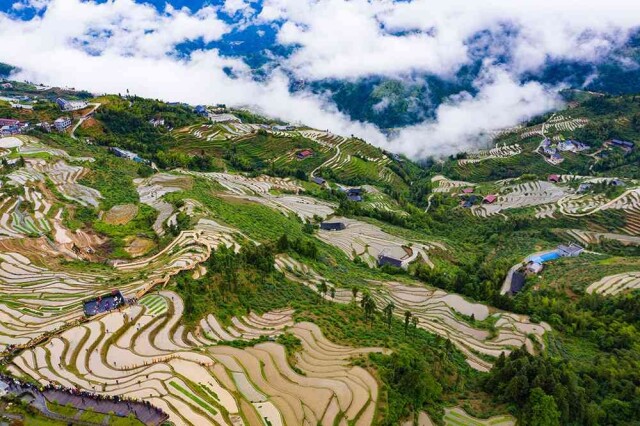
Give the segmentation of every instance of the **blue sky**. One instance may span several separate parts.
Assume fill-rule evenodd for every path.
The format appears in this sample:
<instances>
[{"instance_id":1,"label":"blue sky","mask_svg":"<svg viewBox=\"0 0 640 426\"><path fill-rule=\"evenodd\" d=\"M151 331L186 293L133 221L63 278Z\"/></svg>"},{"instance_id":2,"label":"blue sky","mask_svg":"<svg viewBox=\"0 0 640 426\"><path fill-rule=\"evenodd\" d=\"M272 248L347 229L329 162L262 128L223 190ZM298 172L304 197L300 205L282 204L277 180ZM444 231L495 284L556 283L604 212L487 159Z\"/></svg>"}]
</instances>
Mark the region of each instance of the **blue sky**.
<instances>
[{"instance_id":1,"label":"blue sky","mask_svg":"<svg viewBox=\"0 0 640 426\"><path fill-rule=\"evenodd\" d=\"M97 92L121 92L127 89L143 96L196 103L223 103L249 106L287 121L304 123L343 134L357 134L378 145L416 157L461 151L478 142L478 135L509 126L558 106L559 85L551 86L522 76L533 75L554 60L589 64L608 59L640 25L640 4L626 0L478 0L221 0L170 0L167 8L165 1L103 0L1 0L0 5L0 61L20 67L16 78L87 89ZM371 123L357 122L338 110L328 94L306 91L307 84L331 81L355 82L370 78L415 82L427 75L450 81L466 66L481 63L472 83L474 90L451 95L435 110L433 119L401 129L391 141ZM613 57L623 66L638 66L628 58ZM385 99L378 106L383 112Z\"/></svg>"}]
</instances>

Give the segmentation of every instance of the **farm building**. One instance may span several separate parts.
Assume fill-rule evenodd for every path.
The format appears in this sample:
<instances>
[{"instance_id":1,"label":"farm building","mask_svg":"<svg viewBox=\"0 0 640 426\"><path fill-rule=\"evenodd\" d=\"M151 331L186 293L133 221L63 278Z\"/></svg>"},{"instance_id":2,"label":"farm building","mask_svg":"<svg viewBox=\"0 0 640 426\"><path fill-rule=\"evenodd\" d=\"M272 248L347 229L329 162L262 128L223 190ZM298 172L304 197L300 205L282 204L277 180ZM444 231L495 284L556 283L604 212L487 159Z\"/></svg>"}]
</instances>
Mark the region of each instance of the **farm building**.
<instances>
[{"instance_id":1,"label":"farm building","mask_svg":"<svg viewBox=\"0 0 640 426\"><path fill-rule=\"evenodd\" d=\"M11 89L13 87L12 84L7 82L8 83L4 83L0 86L4 89Z\"/></svg>"},{"instance_id":2,"label":"farm building","mask_svg":"<svg viewBox=\"0 0 640 426\"><path fill-rule=\"evenodd\" d=\"M83 304L83 309L86 316L91 316L117 309L125 304L125 298L119 290L113 290L111 293L84 301Z\"/></svg>"},{"instance_id":3,"label":"farm building","mask_svg":"<svg viewBox=\"0 0 640 426\"><path fill-rule=\"evenodd\" d=\"M575 257L579 255L583 252L584 252L584 248L576 244L571 243L573 244L565 245L560 245L557 247L558 251L559 254L564 257Z\"/></svg>"},{"instance_id":4,"label":"farm building","mask_svg":"<svg viewBox=\"0 0 640 426\"><path fill-rule=\"evenodd\" d=\"M466 187L468 188L465 188L461 191L465 194L472 194L474 192L474 188L470 187Z\"/></svg>"},{"instance_id":5,"label":"farm building","mask_svg":"<svg viewBox=\"0 0 640 426\"><path fill-rule=\"evenodd\" d=\"M491 204L495 202L497 200L497 196L493 194L488 194L490 195L485 196L483 200L483 203L486 204Z\"/></svg>"},{"instance_id":6,"label":"farm building","mask_svg":"<svg viewBox=\"0 0 640 426\"><path fill-rule=\"evenodd\" d=\"M310 150L306 149L301 151L296 154L297 158L301 160L312 156L313 154L314 153Z\"/></svg>"},{"instance_id":7,"label":"farm building","mask_svg":"<svg viewBox=\"0 0 640 426\"><path fill-rule=\"evenodd\" d=\"M343 230L347 228L344 222L323 222L319 225L322 230L333 231Z\"/></svg>"},{"instance_id":8,"label":"farm building","mask_svg":"<svg viewBox=\"0 0 640 426\"><path fill-rule=\"evenodd\" d=\"M72 122L70 118L68 117L60 117L54 121L54 127L59 131L63 131L69 127L71 126Z\"/></svg>"},{"instance_id":9,"label":"farm building","mask_svg":"<svg viewBox=\"0 0 640 426\"><path fill-rule=\"evenodd\" d=\"M163 119L153 119L149 120L149 123L155 127L164 126L165 124L165 120Z\"/></svg>"},{"instance_id":10,"label":"farm building","mask_svg":"<svg viewBox=\"0 0 640 426\"><path fill-rule=\"evenodd\" d=\"M556 174L552 174L548 176L548 181L550 182L554 182L556 183L560 181L560 176Z\"/></svg>"},{"instance_id":11,"label":"farm building","mask_svg":"<svg viewBox=\"0 0 640 426\"><path fill-rule=\"evenodd\" d=\"M194 108L194 112L199 115L206 116L208 113L207 109L205 105L199 105Z\"/></svg>"},{"instance_id":12,"label":"farm building","mask_svg":"<svg viewBox=\"0 0 640 426\"><path fill-rule=\"evenodd\" d=\"M315 183L319 185L324 185L326 182L326 180L320 177L313 177L312 180Z\"/></svg>"},{"instance_id":13,"label":"farm building","mask_svg":"<svg viewBox=\"0 0 640 426\"><path fill-rule=\"evenodd\" d=\"M400 259L399 259L389 256L382 254L378 257L378 266L382 267L383 266L387 265L399 268L402 268L406 266L406 262Z\"/></svg>"}]
</instances>

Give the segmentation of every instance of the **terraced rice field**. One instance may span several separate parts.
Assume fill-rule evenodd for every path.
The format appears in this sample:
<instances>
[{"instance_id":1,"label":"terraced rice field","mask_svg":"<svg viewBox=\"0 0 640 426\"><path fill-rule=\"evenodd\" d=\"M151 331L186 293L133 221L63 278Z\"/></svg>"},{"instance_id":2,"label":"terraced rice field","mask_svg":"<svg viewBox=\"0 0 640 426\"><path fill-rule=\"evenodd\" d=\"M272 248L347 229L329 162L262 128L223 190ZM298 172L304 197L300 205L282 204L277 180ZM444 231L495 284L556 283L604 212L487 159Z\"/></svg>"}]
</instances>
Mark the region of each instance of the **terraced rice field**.
<instances>
[{"instance_id":1,"label":"terraced rice field","mask_svg":"<svg viewBox=\"0 0 640 426\"><path fill-rule=\"evenodd\" d=\"M27 158L31 155L36 154L48 154L54 157L62 157L69 161L78 162L92 162L95 160L90 157L75 157L71 156L65 151L61 149L56 149L41 143L38 139L30 136L21 135L14 138L19 140L23 143L17 148L16 153L22 155Z\"/></svg>"},{"instance_id":2,"label":"terraced rice field","mask_svg":"<svg viewBox=\"0 0 640 426\"><path fill-rule=\"evenodd\" d=\"M415 260L422 260L430 264L427 251L434 248L445 249L443 245L436 243L420 243L408 241L385 232L376 226L368 223L349 218L335 217L333 221L343 222L346 226L345 230L334 231L319 230L317 235L319 239L340 249L352 260L357 256L372 267L376 267L379 255L383 254L409 263Z\"/></svg>"},{"instance_id":3,"label":"terraced rice field","mask_svg":"<svg viewBox=\"0 0 640 426\"><path fill-rule=\"evenodd\" d=\"M394 313L399 319L404 319L404 312L408 310L419 319L418 327L448 339L465 355L470 366L480 371L489 371L492 365L484 356L497 357L503 352L507 355L513 349L524 345L531 353L535 353L537 346L544 347L543 334L551 328L546 324L532 324L527 317L505 312L491 312L486 305L470 302L455 294L449 294L441 290L392 282L370 282L369 288L379 309L393 301L396 308ZM290 279L317 291L321 282L327 281L311 268L287 256L280 255L276 260L276 268L282 272ZM495 333L475 327L459 316L473 317L479 321L483 321L492 316L495 320ZM352 303L353 297L350 289L336 287L336 293L334 298L325 295L325 299L341 303Z\"/></svg>"},{"instance_id":4,"label":"terraced rice field","mask_svg":"<svg viewBox=\"0 0 640 426\"><path fill-rule=\"evenodd\" d=\"M587 293L595 293L607 296L614 295L624 292L640 289L640 271L635 272L630 272L613 275L605 277L598 281L588 286L586 290Z\"/></svg>"},{"instance_id":5,"label":"terraced rice field","mask_svg":"<svg viewBox=\"0 0 640 426\"><path fill-rule=\"evenodd\" d=\"M47 177L53 182L57 190L67 199L78 203L84 206L90 206L97 207L102 196L97 190L77 183L77 180L81 178L87 170L80 166L75 166L69 165L63 160L59 160L55 163L51 163L41 159L26 159L25 167L19 169L7 175L10 184L18 186L24 186L33 183L44 182Z\"/></svg>"},{"instance_id":6,"label":"terraced rice field","mask_svg":"<svg viewBox=\"0 0 640 426\"><path fill-rule=\"evenodd\" d=\"M496 416L485 420L476 418L467 414L463 409L455 407L457 408L445 408L444 424L447 426L515 426L517 420L511 416L506 415L504 416Z\"/></svg>"},{"instance_id":7,"label":"terraced rice field","mask_svg":"<svg viewBox=\"0 0 640 426\"><path fill-rule=\"evenodd\" d=\"M82 317L82 300L108 292L116 285L126 297L141 296L155 286L164 284L179 271L193 269L200 263L208 258L212 249L222 244L239 249L233 238L235 231L209 220L201 219L194 230L182 232L171 244L154 256L129 262L115 263L113 273L85 273L61 270L51 270L44 264L37 264L22 254L15 252L0 252L0 317L2 321L0 328L0 351L11 345L26 345L38 340L45 333L60 329Z\"/></svg>"},{"instance_id":8,"label":"terraced rice field","mask_svg":"<svg viewBox=\"0 0 640 426\"><path fill-rule=\"evenodd\" d=\"M191 179L185 176L174 175L166 173L160 173L147 178L134 180L141 202L148 205L158 211L159 213L153 225L154 231L160 236L164 235L164 230L163 225L171 216L174 210L172 205L161 198L166 194L190 188L191 184Z\"/></svg>"},{"instance_id":9,"label":"terraced rice field","mask_svg":"<svg viewBox=\"0 0 640 426\"><path fill-rule=\"evenodd\" d=\"M578 118L566 117L560 114L554 114L546 123L546 128L558 131L573 131L577 129L585 126L588 124L589 120L585 118Z\"/></svg>"},{"instance_id":10,"label":"terraced rice field","mask_svg":"<svg viewBox=\"0 0 640 426\"><path fill-rule=\"evenodd\" d=\"M511 209L530 207L556 203L562 199L569 193L567 189L546 181L535 181L506 186L500 190L497 200L492 204L485 204L481 206L474 206L471 210L475 216L483 217L487 217L499 214L506 210ZM539 215L553 214L544 210L540 210L546 212Z\"/></svg>"},{"instance_id":11,"label":"terraced rice field","mask_svg":"<svg viewBox=\"0 0 640 426\"><path fill-rule=\"evenodd\" d=\"M564 233L580 244L586 245L597 244L605 240L609 240L618 241L625 245L640 245L640 237L622 234L597 232L574 229L567 229Z\"/></svg>"},{"instance_id":12,"label":"terraced rice field","mask_svg":"<svg viewBox=\"0 0 640 426\"><path fill-rule=\"evenodd\" d=\"M15 374L31 376L42 384L53 382L106 395L119 395L146 400L163 409L175 425L244 424L341 424L369 425L373 421L378 393L378 383L366 370L350 365L350 358L384 350L377 348L349 348L329 342L315 325L308 323L293 324L290 311L277 311L233 319L231 327L221 327L212 315L203 321L204 326L195 333L187 332L180 323L184 305L176 293L162 291L154 298L142 299L140 304L106 315L95 321L72 328L43 344L23 352L14 359L8 370ZM277 336L285 330L301 340L302 350L295 355L296 371L289 365L284 347L274 342L264 342L242 349L214 344L220 342L252 339L259 336ZM157 312L157 297L162 298L168 309L162 313Z\"/></svg>"},{"instance_id":13,"label":"terraced rice field","mask_svg":"<svg viewBox=\"0 0 640 426\"><path fill-rule=\"evenodd\" d=\"M434 186L433 191L435 193L437 192L448 193L453 191L457 191L463 188L470 187L472 188L476 186L475 184L469 182L461 181L451 180L441 175L436 175L430 180L437 186Z\"/></svg>"},{"instance_id":14,"label":"terraced rice field","mask_svg":"<svg viewBox=\"0 0 640 426\"><path fill-rule=\"evenodd\" d=\"M263 204L283 213L284 215L295 214L304 221L312 220L316 216L324 219L334 213L335 204L300 195L296 195L305 190L292 180L267 176L261 176L253 178L238 174L196 172L180 170L185 174L214 181L225 188L227 195ZM296 194L274 195L271 191L282 191Z\"/></svg>"},{"instance_id":15,"label":"terraced rice field","mask_svg":"<svg viewBox=\"0 0 640 426\"><path fill-rule=\"evenodd\" d=\"M521 147L518 143L513 145L500 145L488 150L482 150L469 154L466 159L457 160L461 166L471 164L490 159L511 157L519 154L523 151Z\"/></svg>"},{"instance_id":16,"label":"terraced rice field","mask_svg":"<svg viewBox=\"0 0 640 426\"><path fill-rule=\"evenodd\" d=\"M576 195L565 199L558 203L560 212L566 215L577 217L590 215L598 211L609 210L621 210L634 212L634 217L640 210L640 188L633 188L624 192L623 194L612 200L608 200L605 196Z\"/></svg>"}]
</instances>

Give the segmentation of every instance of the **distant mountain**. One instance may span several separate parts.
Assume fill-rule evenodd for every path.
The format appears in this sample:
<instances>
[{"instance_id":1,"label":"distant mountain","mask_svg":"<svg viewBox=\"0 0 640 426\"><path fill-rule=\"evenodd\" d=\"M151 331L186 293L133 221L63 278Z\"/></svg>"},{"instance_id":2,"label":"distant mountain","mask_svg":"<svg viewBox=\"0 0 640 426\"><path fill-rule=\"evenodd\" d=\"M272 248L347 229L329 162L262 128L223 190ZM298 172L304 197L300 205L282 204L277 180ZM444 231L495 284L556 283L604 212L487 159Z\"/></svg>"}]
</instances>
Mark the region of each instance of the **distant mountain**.
<instances>
[{"instance_id":1,"label":"distant mountain","mask_svg":"<svg viewBox=\"0 0 640 426\"><path fill-rule=\"evenodd\" d=\"M4 63L0 63L0 78L7 78L15 68L12 66Z\"/></svg>"}]
</instances>

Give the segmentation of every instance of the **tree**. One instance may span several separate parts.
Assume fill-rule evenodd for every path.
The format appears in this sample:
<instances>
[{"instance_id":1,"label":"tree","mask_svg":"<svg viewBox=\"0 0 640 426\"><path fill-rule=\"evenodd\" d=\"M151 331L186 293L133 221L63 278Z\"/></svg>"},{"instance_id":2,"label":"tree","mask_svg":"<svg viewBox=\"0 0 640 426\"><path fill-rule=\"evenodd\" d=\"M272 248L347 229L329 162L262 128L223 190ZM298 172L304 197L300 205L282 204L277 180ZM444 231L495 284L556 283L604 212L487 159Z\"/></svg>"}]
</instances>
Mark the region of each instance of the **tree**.
<instances>
[{"instance_id":1,"label":"tree","mask_svg":"<svg viewBox=\"0 0 640 426\"><path fill-rule=\"evenodd\" d=\"M412 315L412 314L409 310L405 311L404 316L405 320L404 321L404 327L405 337L407 333L409 325Z\"/></svg>"},{"instance_id":2,"label":"tree","mask_svg":"<svg viewBox=\"0 0 640 426\"><path fill-rule=\"evenodd\" d=\"M352 287L353 302L355 303L357 298L358 292L358 288L354 286L355 287Z\"/></svg>"},{"instance_id":3,"label":"tree","mask_svg":"<svg viewBox=\"0 0 640 426\"><path fill-rule=\"evenodd\" d=\"M328 287L326 281L322 281L318 287L318 290L322 298L323 297L327 294L328 290Z\"/></svg>"},{"instance_id":4,"label":"tree","mask_svg":"<svg viewBox=\"0 0 640 426\"><path fill-rule=\"evenodd\" d=\"M419 322L419 318L417 316L413 316L411 319L412 323L414 327L414 330L416 330Z\"/></svg>"},{"instance_id":5,"label":"tree","mask_svg":"<svg viewBox=\"0 0 640 426\"><path fill-rule=\"evenodd\" d=\"M383 309L387 322L389 330L390 328L391 330L391 325L393 316L393 312L395 308L394 302L390 302L385 306L384 311Z\"/></svg>"},{"instance_id":6,"label":"tree","mask_svg":"<svg viewBox=\"0 0 640 426\"><path fill-rule=\"evenodd\" d=\"M531 426L556 426L560 425L560 414L555 400L552 396L547 395L541 388L537 387L532 390L526 407L523 414L523 424Z\"/></svg>"},{"instance_id":7,"label":"tree","mask_svg":"<svg viewBox=\"0 0 640 426\"><path fill-rule=\"evenodd\" d=\"M364 292L361 301L361 305L364 310L365 314L365 320L373 321L373 317L375 312L377 308L374 300L369 292Z\"/></svg>"},{"instance_id":8,"label":"tree","mask_svg":"<svg viewBox=\"0 0 640 426\"><path fill-rule=\"evenodd\" d=\"M330 294L332 299L336 298L335 297L336 291L335 287L331 287L330 290Z\"/></svg>"}]
</instances>

